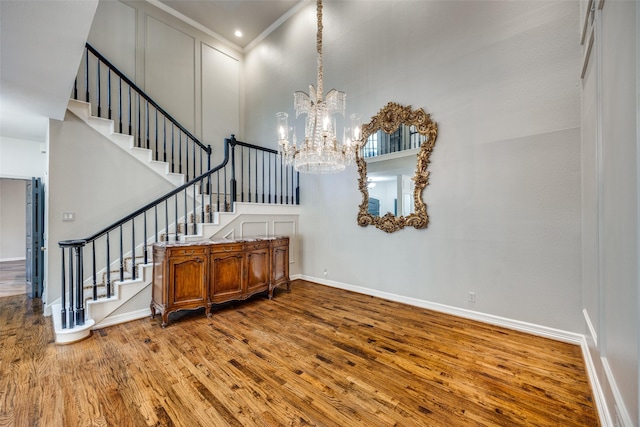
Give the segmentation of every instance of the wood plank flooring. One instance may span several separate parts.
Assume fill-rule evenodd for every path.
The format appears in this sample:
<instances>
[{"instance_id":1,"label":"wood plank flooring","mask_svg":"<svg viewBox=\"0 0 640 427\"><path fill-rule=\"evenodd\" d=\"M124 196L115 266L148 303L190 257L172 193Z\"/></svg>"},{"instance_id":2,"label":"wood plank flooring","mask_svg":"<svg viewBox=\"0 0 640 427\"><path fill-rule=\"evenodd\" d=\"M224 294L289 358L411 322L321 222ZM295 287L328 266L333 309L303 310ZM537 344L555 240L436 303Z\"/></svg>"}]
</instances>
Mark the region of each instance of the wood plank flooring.
<instances>
[{"instance_id":1,"label":"wood plank flooring","mask_svg":"<svg viewBox=\"0 0 640 427\"><path fill-rule=\"evenodd\" d=\"M26 293L27 289L25 260L21 260L17 261L6 261L0 262L0 297L18 295Z\"/></svg>"},{"instance_id":2,"label":"wood plank flooring","mask_svg":"<svg viewBox=\"0 0 640 427\"><path fill-rule=\"evenodd\" d=\"M291 293L279 289L271 302L262 296L243 302L221 306L207 319L202 311L174 313L169 326L162 330L160 317L135 321L95 331L90 338L69 346L54 345L50 318L43 318L39 302L22 296L0 298L0 426L432 426L599 426L598 420L579 347L389 301L302 281L293 281Z\"/></svg>"}]
</instances>

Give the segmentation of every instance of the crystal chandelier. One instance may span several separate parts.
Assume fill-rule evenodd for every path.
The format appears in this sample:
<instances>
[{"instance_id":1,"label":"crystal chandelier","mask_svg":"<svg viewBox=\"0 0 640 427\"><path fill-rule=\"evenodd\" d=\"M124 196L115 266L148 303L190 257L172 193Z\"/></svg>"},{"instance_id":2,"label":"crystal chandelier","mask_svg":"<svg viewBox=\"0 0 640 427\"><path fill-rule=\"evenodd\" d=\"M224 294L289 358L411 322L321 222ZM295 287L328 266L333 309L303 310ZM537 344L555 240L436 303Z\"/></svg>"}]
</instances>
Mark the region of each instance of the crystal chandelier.
<instances>
[{"instance_id":1,"label":"crystal chandelier","mask_svg":"<svg viewBox=\"0 0 640 427\"><path fill-rule=\"evenodd\" d=\"M346 106L346 96L344 92L331 89L323 100L322 28L322 0L317 0L317 90L313 85L309 85L309 94L301 91L294 92L294 106L297 117L302 114L306 114L305 123L305 139L298 147L295 131L288 126L288 114L284 112L276 113L279 153L287 164L293 164L295 169L300 172L315 173L331 173L341 171L354 160L356 148L361 141L361 116L357 114L351 114L351 127L344 127L343 140L342 144L338 139L336 133L336 122L333 116L338 113L344 117ZM288 141L290 131L292 135L292 141Z\"/></svg>"}]
</instances>

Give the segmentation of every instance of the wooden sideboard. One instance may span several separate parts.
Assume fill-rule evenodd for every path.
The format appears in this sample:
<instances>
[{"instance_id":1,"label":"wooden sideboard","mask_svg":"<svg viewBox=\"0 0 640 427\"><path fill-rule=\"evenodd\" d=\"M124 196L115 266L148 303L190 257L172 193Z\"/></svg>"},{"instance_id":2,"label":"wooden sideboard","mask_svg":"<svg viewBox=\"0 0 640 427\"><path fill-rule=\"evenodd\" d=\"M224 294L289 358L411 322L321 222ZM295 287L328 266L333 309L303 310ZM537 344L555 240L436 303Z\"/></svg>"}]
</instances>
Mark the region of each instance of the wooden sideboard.
<instances>
[{"instance_id":1,"label":"wooden sideboard","mask_svg":"<svg viewBox=\"0 0 640 427\"><path fill-rule=\"evenodd\" d=\"M225 239L185 243L171 243L161 242L153 244L153 277L151 311L152 319L159 312L162 316L162 327L167 326L169 314L175 311L205 307L207 316L211 315L211 305L236 300L242 300L261 292L267 292L270 300L273 296L273 290L284 284L290 292L289 265L289 237L268 237L263 238L233 240Z\"/></svg>"}]
</instances>

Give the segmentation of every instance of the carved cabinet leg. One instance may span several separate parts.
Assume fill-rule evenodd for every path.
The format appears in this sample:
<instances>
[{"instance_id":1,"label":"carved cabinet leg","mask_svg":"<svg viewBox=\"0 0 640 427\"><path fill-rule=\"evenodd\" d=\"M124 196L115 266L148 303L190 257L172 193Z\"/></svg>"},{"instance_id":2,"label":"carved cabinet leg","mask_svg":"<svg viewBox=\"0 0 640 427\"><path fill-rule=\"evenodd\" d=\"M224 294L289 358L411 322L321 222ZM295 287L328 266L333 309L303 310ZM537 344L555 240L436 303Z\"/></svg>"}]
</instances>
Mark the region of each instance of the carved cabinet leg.
<instances>
[{"instance_id":1,"label":"carved cabinet leg","mask_svg":"<svg viewBox=\"0 0 640 427\"><path fill-rule=\"evenodd\" d=\"M168 325L168 317L169 313L165 311L166 312L162 313L162 322L161 327L164 328Z\"/></svg>"}]
</instances>

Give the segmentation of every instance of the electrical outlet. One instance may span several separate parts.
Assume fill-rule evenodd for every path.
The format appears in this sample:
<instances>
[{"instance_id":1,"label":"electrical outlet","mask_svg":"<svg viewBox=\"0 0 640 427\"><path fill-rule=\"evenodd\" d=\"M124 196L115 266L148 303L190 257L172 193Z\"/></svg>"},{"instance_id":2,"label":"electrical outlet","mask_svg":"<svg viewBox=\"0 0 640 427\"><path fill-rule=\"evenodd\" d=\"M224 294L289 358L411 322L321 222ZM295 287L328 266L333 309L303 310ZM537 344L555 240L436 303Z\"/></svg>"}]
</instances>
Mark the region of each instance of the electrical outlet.
<instances>
[{"instance_id":1,"label":"electrical outlet","mask_svg":"<svg viewBox=\"0 0 640 427\"><path fill-rule=\"evenodd\" d=\"M475 303L476 301L476 293L474 292L469 292L468 301L472 303Z\"/></svg>"},{"instance_id":2,"label":"electrical outlet","mask_svg":"<svg viewBox=\"0 0 640 427\"><path fill-rule=\"evenodd\" d=\"M327 269L324 269L323 273L326 278L328 276L328 272Z\"/></svg>"},{"instance_id":3,"label":"electrical outlet","mask_svg":"<svg viewBox=\"0 0 640 427\"><path fill-rule=\"evenodd\" d=\"M75 219L75 213L73 212L63 212L62 220L65 221L74 221Z\"/></svg>"}]
</instances>

